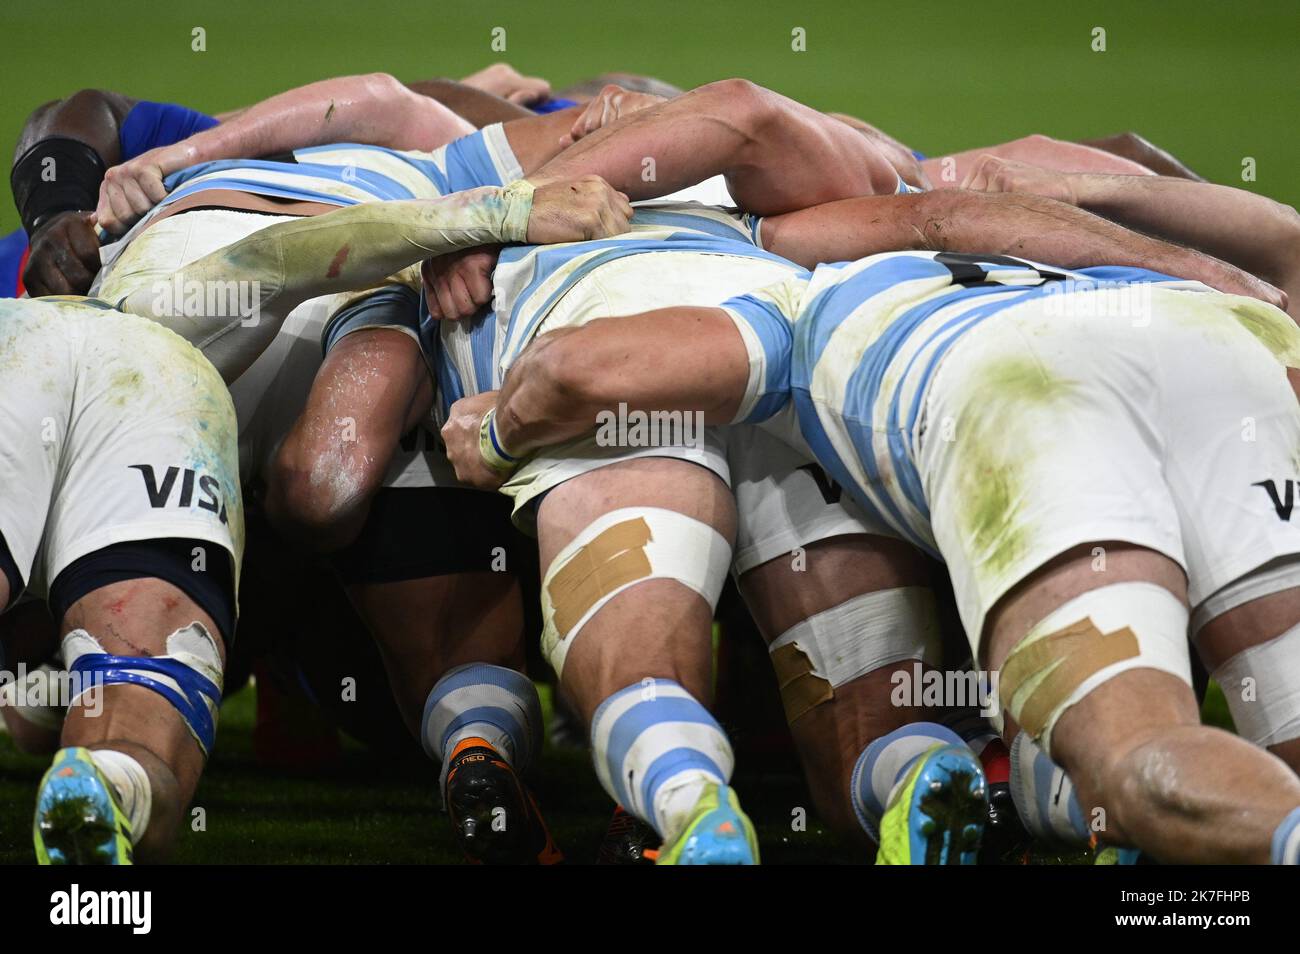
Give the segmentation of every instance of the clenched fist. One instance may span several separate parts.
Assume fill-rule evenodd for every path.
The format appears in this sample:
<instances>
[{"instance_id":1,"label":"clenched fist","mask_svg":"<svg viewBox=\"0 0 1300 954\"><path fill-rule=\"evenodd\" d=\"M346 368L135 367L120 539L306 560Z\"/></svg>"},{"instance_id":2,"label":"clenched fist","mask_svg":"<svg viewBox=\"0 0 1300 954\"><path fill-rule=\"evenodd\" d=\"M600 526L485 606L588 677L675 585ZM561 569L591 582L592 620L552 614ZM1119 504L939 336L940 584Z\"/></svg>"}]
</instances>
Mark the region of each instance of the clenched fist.
<instances>
[{"instance_id":1,"label":"clenched fist","mask_svg":"<svg viewBox=\"0 0 1300 954\"><path fill-rule=\"evenodd\" d=\"M167 196L164 180L166 176L187 164L174 145L152 149L126 162L108 169L101 185L96 217L101 228L114 235L123 234L134 224Z\"/></svg>"},{"instance_id":2,"label":"clenched fist","mask_svg":"<svg viewBox=\"0 0 1300 954\"><path fill-rule=\"evenodd\" d=\"M31 297L50 295L86 294L100 268L100 246L96 232L93 212L67 211L49 217L31 236L29 257L22 276L23 283Z\"/></svg>"},{"instance_id":3,"label":"clenched fist","mask_svg":"<svg viewBox=\"0 0 1300 954\"><path fill-rule=\"evenodd\" d=\"M456 401L449 410L448 419L441 429L441 434L449 459L459 480L472 487L483 490L497 490L503 482L503 476L488 465L480 449L481 431L485 414L496 405L498 392L492 391L469 396Z\"/></svg>"},{"instance_id":4,"label":"clenched fist","mask_svg":"<svg viewBox=\"0 0 1300 954\"><path fill-rule=\"evenodd\" d=\"M527 229L527 242L535 244L548 244L599 239L627 231L633 211L627 196L613 189L599 176L590 175L572 179L546 180L530 180L535 187Z\"/></svg>"}]
</instances>

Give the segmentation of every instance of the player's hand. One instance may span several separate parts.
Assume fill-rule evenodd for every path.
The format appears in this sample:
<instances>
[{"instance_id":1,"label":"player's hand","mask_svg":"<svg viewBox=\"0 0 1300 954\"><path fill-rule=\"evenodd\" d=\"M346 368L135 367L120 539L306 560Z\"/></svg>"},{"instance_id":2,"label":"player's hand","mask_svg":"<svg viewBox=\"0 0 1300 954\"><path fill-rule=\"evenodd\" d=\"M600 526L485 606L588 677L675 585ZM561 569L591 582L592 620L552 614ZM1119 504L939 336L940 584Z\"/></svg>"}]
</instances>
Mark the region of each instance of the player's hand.
<instances>
[{"instance_id":1,"label":"player's hand","mask_svg":"<svg viewBox=\"0 0 1300 954\"><path fill-rule=\"evenodd\" d=\"M551 96L551 86L547 81L539 77L524 76L507 63L498 62L465 77L460 82L508 100L519 105L528 106L544 101Z\"/></svg>"},{"instance_id":2,"label":"player's hand","mask_svg":"<svg viewBox=\"0 0 1300 954\"><path fill-rule=\"evenodd\" d=\"M623 117L665 101L665 97L653 94L629 91L613 84L605 86L587 105L575 121L568 134L561 138L561 144L565 147L607 125Z\"/></svg>"},{"instance_id":3,"label":"player's hand","mask_svg":"<svg viewBox=\"0 0 1300 954\"><path fill-rule=\"evenodd\" d=\"M456 320L470 318L491 302L493 293L492 277L501 249L500 244L457 251L428 259L423 263L421 272L429 314L433 319Z\"/></svg>"},{"instance_id":4,"label":"player's hand","mask_svg":"<svg viewBox=\"0 0 1300 954\"><path fill-rule=\"evenodd\" d=\"M1027 163L987 154L978 158L961 184L961 188L986 192L1012 192L1037 195L1074 205L1079 205L1070 175Z\"/></svg>"},{"instance_id":5,"label":"player's hand","mask_svg":"<svg viewBox=\"0 0 1300 954\"><path fill-rule=\"evenodd\" d=\"M1202 256L1208 263L1205 274L1192 276L1225 293L1250 297L1269 303L1286 312L1289 302L1285 292L1269 283L1231 264L1206 256Z\"/></svg>"},{"instance_id":6,"label":"player's hand","mask_svg":"<svg viewBox=\"0 0 1300 954\"><path fill-rule=\"evenodd\" d=\"M145 152L126 162L108 169L102 182L96 214L99 225L111 234L119 235L124 233L136 222L167 196L164 179L173 170L167 160L166 146Z\"/></svg>"},{"instance_id":7,"label":"player's hand","mask_svg":"<svg viewBox=\"0 0 1300 954\"><path fill-rule=\"evenodd\" d=\"M503 477L487 465L480 450L480 433L485 413L495 407L498 392L490 391L463 398L455 402L450 409L447 422L442 426L441 435L450 461L459 480L474 488L489 491L498 489L503 481Z\"/></svg>"},{"instance_id":8,"label":"player's hand","mask_svg":"<svg viewBox=\"0 0 1300 954\"><path fill-rule=\"evenodd\" d=\"M80 211L67 211L51 216L31 236L29 256L21 280L31 296L58 295L83 295L87 293L100 268L100 245L95 229L95 213Z\"/></svg>"},{"instance_id":9,"label":"player's hand","mask_svg":"<svg viewBox=\"0 0 1300 954\"><path fill-rule=\"evenodd\" d=\"M593 240L623 233L628 230L633 211L627 196L615 190L600 176L589 175L576 178L531 180L535 186L527 230L527 242L534 244L545 244Z\"/></svg>"}]
</instances>

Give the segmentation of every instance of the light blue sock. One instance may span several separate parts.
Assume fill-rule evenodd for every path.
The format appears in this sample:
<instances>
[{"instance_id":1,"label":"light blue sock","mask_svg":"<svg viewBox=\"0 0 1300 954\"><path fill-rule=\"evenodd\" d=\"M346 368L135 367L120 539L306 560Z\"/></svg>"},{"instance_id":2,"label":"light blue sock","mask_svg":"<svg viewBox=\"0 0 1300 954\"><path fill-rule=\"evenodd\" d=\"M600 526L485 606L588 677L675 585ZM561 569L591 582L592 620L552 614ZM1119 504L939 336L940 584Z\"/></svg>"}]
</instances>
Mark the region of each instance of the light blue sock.
<instances>
[{"instance_id":1,"label":"light blue sock","mask_svg":"<svg viewBox=\"0 0 1300 954\"><path fill-rule=\"evenodd\" d=\"M654 827L667 843L674 841L684 828L705 786L710 783L726 784L734 766L733 752L722 728L704 706L673 680L647 678L606 698L595 714L591 726L592 755L597 775L606 792L626 810Z\"/></svg>"},{"instance_id":2,"label":"light blue sock","mask_svg":"<svg viewBox=\"0 0 1300 954\"><path fill-rule=\"evenodd\" d=\"M1277 865L1293 865L1300 864L1300 806L1290 812L1276 829L1271 840L1271 863Z\"/></svg>"},{"instance_id":3,"label":"light blue sock","mask_svg":"<svg viewBox=\"0 0 1300 954\"><path fill-rule=\"evenodd\" d=\"M1013 741L1010 751L1010 789L1019 816L1028 831L1037 837L1077 845L1086 845L1090 842L1091 832L1071 781L1063 769L1053 761L1032 739L1027 732L1021 731Z\"/></svg>"},{"instance_id":4,"label":"light blue sock","mask_svg":"<svg viewBox=\"0 0 1300 954\"><path fill-rule=\"evenodd\" d=\"M962 739L950 729L937 723L919 722L901 727L873 741L860 755L854 767L850 785L850 797L860 825L873 840L879 841L879 825L892 791L918 757L936 744L964 746Z\"/></svg>"},{"instance_id":5,"label":"light blue sock","mask_svg":"<svg viewBox=\"0 0 1300 954\"><path fill-rule=\"evenodd\" d=\"M523 773L541 750L542 717L539 697L533 683L523 674L504 667L477 663L459 666L446 673L431 690L424 708L421 738L426 755L443 764L444 783L450 754L458 743L468 738L483 738L517 772Z\"/></svg>"}]
</instances>

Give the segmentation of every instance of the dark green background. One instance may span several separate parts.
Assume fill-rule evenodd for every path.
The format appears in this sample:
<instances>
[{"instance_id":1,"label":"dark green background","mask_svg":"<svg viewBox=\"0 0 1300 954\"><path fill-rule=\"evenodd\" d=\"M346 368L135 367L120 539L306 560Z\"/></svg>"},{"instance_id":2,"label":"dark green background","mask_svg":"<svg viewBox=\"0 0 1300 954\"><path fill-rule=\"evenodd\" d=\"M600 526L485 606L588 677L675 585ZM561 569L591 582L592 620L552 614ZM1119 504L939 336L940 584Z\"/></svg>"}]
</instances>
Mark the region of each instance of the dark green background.
<instances>
[{"instance_id":1,"label":"dark green background","mask_svg":"<svg viewBox=\"0 0 1300 954\"><path fill-rule=\"evenodd\" d=\"M0 139L11 143L32 106L83 87L98 86L213 111L235 108L291 86L331 75L383 70L405 79L462 75L501 57L560 86L602 71L623 70L659 75L686 87L733 75L746 76L821 108L854 112L931 155L1037 132L1078 139L1129 129L1140 131L1212 179L1240 185L1243 156L1257 160L1257 190L1293 204L1300 203L1300 5L1293 0L1236 3L1202 2L973 3L954 0L927 3L759 2L752 0L645 0L641 2L433 2L365 0L174 2L59 0L4 0L0 7L4 95ZM505 28L508 48L500 54L490 49L491 29ZM791 29L807 32L807 52L791 52ZM1093 27L1106 29L1107 52L1091 51ZM207 52L191 51L192 28L205 28ZM15 228L17 216L5 198L0 226Z\"/></svg>"}]
</instances>

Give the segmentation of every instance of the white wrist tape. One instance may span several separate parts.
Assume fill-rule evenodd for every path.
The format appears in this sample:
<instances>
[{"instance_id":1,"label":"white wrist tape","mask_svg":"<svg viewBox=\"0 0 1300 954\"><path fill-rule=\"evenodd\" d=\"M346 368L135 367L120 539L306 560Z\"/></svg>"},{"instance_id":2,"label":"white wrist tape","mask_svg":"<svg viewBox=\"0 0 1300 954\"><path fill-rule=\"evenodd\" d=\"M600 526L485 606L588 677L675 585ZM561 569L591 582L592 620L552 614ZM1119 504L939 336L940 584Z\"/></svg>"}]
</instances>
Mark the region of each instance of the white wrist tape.
<instances>
[{"instance_id":1,"label":"white wrist tape","mask_svg":"<svg viewBox=\"0 0 1300 954\"><path fill-rule=\"evenodd\" d=\"M668 509L640 507L619 509L603 515L580 532L551 562L542 584L543 635L541 648L558 675L561 671L568 651L579 631L606 603L628 588L650 579L674 579L700 594L714 608L731 562L731 545L711 526Z\"/></svg>"},{"instance_id":2,"label":"white wrist tape","mask_svg":"<svg viewBox=\"0 0 1300 954\"><path fill-rule=\"evenodd\" d=\"M1223 691L1239 735L1253 743L1266 747L1300 737L1300 624L1275 638L1236 654L1211 673Z\"/></svg>"},{"instance_id":3,"label":"white wrist tape","mask_svg":"<svg viewBox=\"0 0 1300 954\"><path fill-rule=\"evenodd\" d=\"M999 673L997 697L999 708L1007 710L1050 756L1050 734L1063 712L1104 683L1129 670L1147 668L1165 671L1191 686L1187 607L1167 590L1149 582L1125 582L1097 588L1068 601L1033 627L1009 654ZM1000 710L995 725L1002 723Z\"/></svg>"},{"instance_id":4,"label":"white wrist tape","mask_svg":"<svg viewBox=\"0 0 1300 954\"><path fill-rule=\"evenodd\" d=\"M928 586L889 589L860 595L797 623L768 646L780 688L787 719L791 723L814 707L833 698L837 688L883 666L906 660L937 661L940 649L940 635L935 597Z\"/></svg>"}]
</instances>

